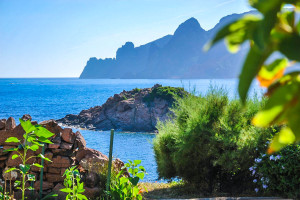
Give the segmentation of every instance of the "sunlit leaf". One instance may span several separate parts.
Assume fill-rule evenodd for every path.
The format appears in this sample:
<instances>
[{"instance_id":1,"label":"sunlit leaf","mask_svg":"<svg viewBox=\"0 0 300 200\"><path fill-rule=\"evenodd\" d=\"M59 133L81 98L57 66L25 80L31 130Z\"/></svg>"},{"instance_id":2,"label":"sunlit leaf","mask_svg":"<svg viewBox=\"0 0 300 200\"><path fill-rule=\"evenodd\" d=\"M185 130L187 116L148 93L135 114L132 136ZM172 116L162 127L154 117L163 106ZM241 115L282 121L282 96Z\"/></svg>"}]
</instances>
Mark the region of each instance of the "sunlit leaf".
<instances>
[{"instance_id":1,"label":"sunlit leaf","mask_svg":"<svg viewBox=\"0 0 300 200\"><path fill-rule=\"evenodd\" d=\"M39 137L41 137L48 138L54 135L54 133L50 132L50 131L43 127L39 127L37 128L38 130L34 133Z\"/></svg>"},{"instance_id":2,"label":"sunlit leaf","mask_svg":"<svg viewBox=\"0 0 300 200\"><path fill-rule=\"evenodd\" d=\"M287 127L285 127L273 138L268 149L268 153L270 154L278 151L284 147L288 145L293 143L295 141L295 137L291 129Z\"/></svg>"},{"instance_id":3,"label":"sunlit leaf","mask_svg":"<svg viewBox=\"0 0 300 200\"><path fill-rule=\"evenodd\" d=\"M20 141L18 138L14 137L9 137L8 140L7 138L5 142L8 143L19 143Z\"/></svg>"},{"instance_id":4,"label":"sunlit leaf","mask_svg":"<svg viewBox=\"0 0 300 200\"><path fill-rule=\"evenodd\" d=\"M34 163L33 165L40 168L43 168L43 166L37 163Z\"/></svg>"},{"instance_id":5,"label":"sunlit leaf","mask_svg":"<svg viewBox=\"0 0 300 200\"><path fill-rule=\"evenodd\" d=\"M134 160L134 165L136 166L140 164L141 164L141 160Z\"/></svg>"},{"instance_id":6,"label":"sunlit leaf","mask_svg":"<svg viewBox=\"0 0 300 200\"><path fill-rule=\"evenodd\" d=\"M268 65L264 65L260 70L258 74L257 78L260 83L261 86L266 87L270 86L273 82L282 77L284 73L284 69L286 68L288 64L288 60L284 58L282 59L278 59Z\"/></svg>"},{"instance_id":7,"label":"sunlit leaf","mask_svg":"<svg viewBox=\"0 0 300 200\"><path fill-rule=\"evenodd\" d=\"M9 169L4 172L7 173L8 173L17 169L18 168L9 168Z\"/></svg>"},{"instance_id":8,"label":"sunlit leaf","mask_svg":"<svg viewBox=\"0 0 300 200\"><path fill-rule=\"evenodd\" d=\"M15 159L19 157L19 155L15 154L12 156L12 159Z\"/></svg>"},{"instance_id":9,"label":"sunlit leaf","mask_svg":"<svg viewBox=\"0 0 300 200\"><path fill-rule=\"evenodd\" d=\"M20 164L19 166L21 171L25 174L29 171L30 167L30 165L28 164L22 165L24 164Z\"/></svg>"},{"instance_id":10,"label":"sunlit leaf","mask_svg":"<svg viewBox=\"0 0 300 200\"><path fill-rule=\"evenodd\" d=\"M39 149L39 145L33 145L29 147L32 151L35 151Z\"/></svg>"},{"instance_id":11,"label":"sunlit leaf","mask_svg":"<svg viewBox=\"0 0 300 200\"><path fill-rule=\"evenodd\" d=\"M22 127L26 133L29 133L35 130L34 124L33 126L30 120L25 121L21 119L19 119L20 123Z\"/></svg>"},{"instance_id":12,"label":"sunlit leaf","mask_svg":"<svg viewBox=\"0 0 300 200\"><path fill-rule=\"evenodd\" d=\"M267 101L267 102L263 110L258 112L255 116L252 121L253 124L259 127L266 127L270 125L275 122L275 121L284 110L289 103L291 103L294 98L294 95L298 92L299 88L298 85L294 84L289 84L291 85L285 85L279 88L275 91L274 92Z\"/></svg>"},{"instance_id":13,"label":"sunlit leaf","mask_svg":"<svg viewBox=\"0 0 300 200\"><path fill-rule=\"evenodd\" d=\"M267 13L278 8L278 6L279 8L282 2L282 0L270 0L272 1L268 0L249 0L250 5L255 8L262 13L266 14Z\"/></svg>"},{"instance_id":14,"label":"sunlit leaf","mask_svg":"<svg viewBox=\"0 0 300 200\"><path fill-rule=\"evenodd\" d=\"M239 84L238 88L240 99L241 97L242 102L246 102L247 94L253 79L259 71L261 67L264 63L266 59L271 53L271 52L264 53L259 50L257 46L253 46L250 50L244 63L239 79Z\"/></svg>"}]
</instances>

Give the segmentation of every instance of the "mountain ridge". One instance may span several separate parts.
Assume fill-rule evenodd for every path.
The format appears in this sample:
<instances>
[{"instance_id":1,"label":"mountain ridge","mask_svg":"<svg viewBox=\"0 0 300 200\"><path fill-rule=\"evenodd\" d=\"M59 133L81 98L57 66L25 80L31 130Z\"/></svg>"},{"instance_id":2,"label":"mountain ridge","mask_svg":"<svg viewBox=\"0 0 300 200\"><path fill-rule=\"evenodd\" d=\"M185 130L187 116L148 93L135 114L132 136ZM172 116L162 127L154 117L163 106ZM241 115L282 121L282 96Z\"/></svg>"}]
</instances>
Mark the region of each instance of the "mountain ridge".
<instances>
[{"instance_id":1,"label":"mountain ridge","mask_svg":"<svg viewBox=\"0 0 300 200\"><path fill-rule=\"evenodd\" d=\"M220 43L216 45L208 52L203 52L203 47L213 36L220 28L229 22L251 12L246 13L229 15L224 17L211 29L206 31L201 26L198 20L193 17L180 24L173 35L167 35L158 39L143 45L135 47L133 43L128 41L116 51L116 58L98 59L94 57L90 58L80 76L81 79L112 78L130 79L147 78L151 79L160 78L237 78L245 55L247 51L247 47L243 46L239 52L235 54L229 54L224 43Z\"/></svg>"}]
</instances>

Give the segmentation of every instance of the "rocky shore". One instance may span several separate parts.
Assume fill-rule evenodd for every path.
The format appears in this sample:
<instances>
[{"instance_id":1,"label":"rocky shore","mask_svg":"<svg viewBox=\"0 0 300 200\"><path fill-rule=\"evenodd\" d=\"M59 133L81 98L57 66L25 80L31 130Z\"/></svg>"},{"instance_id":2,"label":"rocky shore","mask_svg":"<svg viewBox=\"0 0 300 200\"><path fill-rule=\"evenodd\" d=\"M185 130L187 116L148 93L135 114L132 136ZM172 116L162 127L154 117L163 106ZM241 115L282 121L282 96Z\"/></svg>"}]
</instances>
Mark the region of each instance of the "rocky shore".
<instances>
[{"instance_id":1,"label":"rocky shore","mask_svg":"<svg viewBox=\"0 0 300 200\"><path fill-rule=\"evenodd\" d=\"M78 115L70 114L61 119L56 120L64 126L71 126L94 130L108 130L112 129L125 131L140 132L151 132L155 131L158 120L163 121L167 120L171 113L170 109L175 101L176 96L181 97L187 93L183 88L167 87L163 87L157 83L151 88L139 89L137 88L130 91L124 91L111 97L101 106L96 106L89 109L81 111Z\"/></svg>"}]
</instances>

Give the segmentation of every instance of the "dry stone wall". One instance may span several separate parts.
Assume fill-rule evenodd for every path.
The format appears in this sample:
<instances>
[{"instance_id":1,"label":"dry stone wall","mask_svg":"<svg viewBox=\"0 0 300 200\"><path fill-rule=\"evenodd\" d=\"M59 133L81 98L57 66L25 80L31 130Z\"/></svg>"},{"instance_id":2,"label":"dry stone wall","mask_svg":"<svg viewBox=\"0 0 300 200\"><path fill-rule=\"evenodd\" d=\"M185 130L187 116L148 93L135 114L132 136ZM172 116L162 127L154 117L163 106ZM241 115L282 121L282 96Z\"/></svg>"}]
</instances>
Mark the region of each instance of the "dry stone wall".
<instances>
[{"instance_id":1,"label":"dry stone wall","mask_svg":"<svg viewBox=\"0 0 300 200\"><path fill-rule=\"evenodd\" d=\"M39 123L51 132L55 134L51 139L53 143L45 146L45 156L53 161L51 162L45 161L44 166L42 194L48 194L53 192L59 195L56 199L65 199L65 194L59 191L64 187L63 184L64 179L63 175L66 169L72 166L77 166L81 174L81 178L85 186L85 195L90 198L99 196L104 185L104 182L98 172L104 171L108 161L107 156L96 150L92 149L86 147L86 141L79 131L75 132L75 134L71 128L63 128L59 126L55 120L49 120ZM6 139L10 137L16 137L22 141L24 141L23 137L24 131L21 125L16 125L15 119L11 118L0 120L0 163L1 179L7 183L7 189L11 181L13 182L20 179L21 175L16 172L5 173L6 170L11 167L18 167L21 162L20 158L12 159L12 157L16 152L6 152L3 150L19 146L19 144L15 143L5 143ZM33 185L35 189L35 195L39 192L40 184L40 168L33 166L30 173L35 175L37 180ZM119 169L124 165L118 158L114 163L114 167ZM29 164L42 162L39 158L33 158L28 160ZM31 151L28 152L29 156L37 155L42 152L41 148L35 152ZM13 189L16 200L20 196L20 192ZM30 115L25 115L21 118L24 120L31 120ZM33 124L37 124L37 122L32 121Z\"/></svg>"}]
</instances>

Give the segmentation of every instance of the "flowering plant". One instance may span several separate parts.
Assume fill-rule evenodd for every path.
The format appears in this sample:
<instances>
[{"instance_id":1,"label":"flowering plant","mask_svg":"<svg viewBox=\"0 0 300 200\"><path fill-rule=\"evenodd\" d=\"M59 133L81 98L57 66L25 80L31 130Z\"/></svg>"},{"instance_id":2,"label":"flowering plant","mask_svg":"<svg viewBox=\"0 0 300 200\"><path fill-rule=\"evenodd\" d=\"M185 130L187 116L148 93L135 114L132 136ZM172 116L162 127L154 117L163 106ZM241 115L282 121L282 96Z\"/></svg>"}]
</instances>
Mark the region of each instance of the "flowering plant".
<instances>
[{"instance_id":1,"label":"flowering plant","mask_svg":"<svg viewBox=\"0 0 300 200\"><path fill-rule=\"evenodd\" d=\"M256 158L254 166L250 167L249 170L251 171L253 178L253 182L258 186L254 189L258 193L266 193L277 194L281 196L286 196L292 198L299 198L300 192L300 145L291 145L276 154L270 155L262 154L260 157Z\"/></svg>"}]
</instances>

